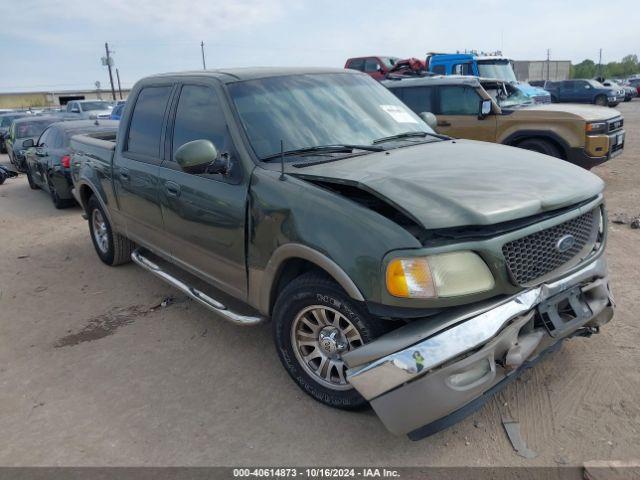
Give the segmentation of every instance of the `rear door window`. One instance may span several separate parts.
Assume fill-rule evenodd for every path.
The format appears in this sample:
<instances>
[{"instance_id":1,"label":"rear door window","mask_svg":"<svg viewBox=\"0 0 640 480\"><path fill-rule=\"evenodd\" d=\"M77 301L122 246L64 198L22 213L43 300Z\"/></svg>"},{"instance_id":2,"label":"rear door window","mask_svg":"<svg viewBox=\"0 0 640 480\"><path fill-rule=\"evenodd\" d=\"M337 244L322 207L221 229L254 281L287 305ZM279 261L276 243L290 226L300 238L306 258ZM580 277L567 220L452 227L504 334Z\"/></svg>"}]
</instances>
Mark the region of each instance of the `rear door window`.
<instances>
[{"instance_id":1,"label":"rear door window","mask_svg":"<svg viewBox=\"0 0 640 480\"><path fill-rule=\"evenodd\" d=\"M168 85L164 86L153 86L143 88L139 94L136 101L131 119L126 145L126 149L129 153L146 157L158 158L160 153L160 143L165 112L170 97L172 86Z\"/></svg>"},{"instance_id":2,"label":"rear door window","mask_svg":"<svg viewBox=\"0 0 640 480\"><path fill-rule=\"evenodd\" d=\"M440 75L445 75L446 73L445 65L436 65L431 69L433 73Z\"/></svg>"},{"instance_id":3,"label":"rear door window","mask_svg":"<svg viewBox=\"0 0 640 480\"><path fill-rule=\"evenodd\" d=\"M368 73L372 73L377 71L381 68L376 58L367 58L364 64L364 71Z\"/></svg>"},{"instance_id":4,"label":"rear door window","mask_svg":"<svg viewBox=\"0 0 640 480\"><path fill-rule=\"evenodd\" d=\"M430 112L434 113L434 104L433 99L434 87L421 86L419 87L412 87L399 89L402 93L401 98L406 105L417 114L424 112Z\"/></svg>"},{"instance_id":5,"label":"rear door window","mask_svg":"<svg viewBox=\"0 0 640 480\"><path fill-rule=\"evenodd\" d=\"M440 113L444 115L477 115L479 112L479 106L480 98L475 89L464 86L443 86L439 88L440 98Z\"/></svg>"}]
</instances>

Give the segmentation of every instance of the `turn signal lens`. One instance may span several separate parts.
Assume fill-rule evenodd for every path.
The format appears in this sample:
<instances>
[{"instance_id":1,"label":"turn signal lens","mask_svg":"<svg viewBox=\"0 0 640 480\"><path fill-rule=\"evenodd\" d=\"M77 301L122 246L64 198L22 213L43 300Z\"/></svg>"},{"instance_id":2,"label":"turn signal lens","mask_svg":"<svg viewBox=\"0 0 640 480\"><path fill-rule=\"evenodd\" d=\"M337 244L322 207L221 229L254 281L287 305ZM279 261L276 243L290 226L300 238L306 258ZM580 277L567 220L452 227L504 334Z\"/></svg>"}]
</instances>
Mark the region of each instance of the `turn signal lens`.
<instances>
[{"instance_id":1,"label":"turn signal lens","mask_svg":"<svg viewBox=\"0 0 640 480\"><path fill-rule=\"evenodd\" d=\"M460 251L441 254L424 257L395 259L388 264L386 275L387 289L392 296L407 298L428 298L461 296L491 290L495 285L494 278L485 262L476 254L470 251Z\"/></svg>"},{"instance_id":2,"label":"turn signal lens","mask_svg":"<svg viewBox=\"0 0 640 480\"><path fill-rule=\"evenodd\" d=\"M591 123L587 123L586 125L586 129L587 133L604 133L606 130L606 126L607 126L606 122L595 122Z\"/></svg>"},{"instance_id":3,"label":"turn signal lens","mask_svg":"<svg viewBox=\"0 0 640 480\"><path fill-rule=\"evenodd\" d=\"M395 259L388 265L387 269L386 278L387 288L390 294L397 297L412 298L432 298L436 296L429 265L426 258L416 258L414 259Z\"/></svg>"}]
</instances>

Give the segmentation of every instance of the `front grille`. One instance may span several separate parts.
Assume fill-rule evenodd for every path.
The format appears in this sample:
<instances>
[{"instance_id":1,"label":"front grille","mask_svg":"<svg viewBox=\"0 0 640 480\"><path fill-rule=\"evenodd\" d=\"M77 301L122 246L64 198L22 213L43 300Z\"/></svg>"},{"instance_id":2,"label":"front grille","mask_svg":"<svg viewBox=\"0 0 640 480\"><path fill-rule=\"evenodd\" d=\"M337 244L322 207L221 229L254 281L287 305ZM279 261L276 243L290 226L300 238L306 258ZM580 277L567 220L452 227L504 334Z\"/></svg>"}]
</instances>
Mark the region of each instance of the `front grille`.
<instances>
[{"instance_id":1,"label":"front grille","mask_svg":"<svg viewBox=\"0 0 640 480\"><path fill-rule=\"evenodd\" d=\"M624 124L624 119L620 117L609 121L608 124L608 131L609 133L613 132L622 128Z\"/></svg>"},{"instance_id":2,"label":"front grille","mask_svg":"<svg viewBox=\"0 0 640 480\"><path fill-rule=\"evenodd\" d=\"M563 223L504 244L502 250L510 274L514 283L520 285L527 285L566 264L587 248L591 249L595 243L597 234L597 226L595 222L599 221L598 210L596 209ZM561 251L558 247L559 240L571 234L575 240L572 246L565 251Z\"/></svg>"}]
</instances>

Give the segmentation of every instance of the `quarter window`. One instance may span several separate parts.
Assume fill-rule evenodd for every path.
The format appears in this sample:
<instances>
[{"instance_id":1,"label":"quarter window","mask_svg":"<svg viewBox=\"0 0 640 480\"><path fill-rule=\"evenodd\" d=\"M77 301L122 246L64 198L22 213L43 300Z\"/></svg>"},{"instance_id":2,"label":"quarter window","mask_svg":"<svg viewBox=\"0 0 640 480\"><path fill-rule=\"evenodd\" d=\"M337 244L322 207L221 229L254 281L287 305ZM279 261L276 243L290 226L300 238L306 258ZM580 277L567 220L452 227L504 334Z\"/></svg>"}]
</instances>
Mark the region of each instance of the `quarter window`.
<instances>
[{"instance_id":1,"label":"quarter window","mask_svg":"<svg viewBox=\"0 0 640 480\"><path fill-rule=\"evenodd\" d=\"M353 59L349 64L348 68L360 71L364 71L364 59Z\"/></svg>"},{"instance_id":2,"label":"quarter window","mask_svg":"<svg viewBox=\"0 0 640 480\"><path fill-rule=\"evenodd\" d=\"M159 157L161 133L165 110L169 99L172 87L170 86L160 86L156 87L147 87L143 88L138 96L133 112L127 140L127 151L134 154L143 155L149 157Z\"/></svg>"},{"instance_id":3,"label":"quarter window","mask_svg":"<svg viewBox=\"0 0 640 480\"><path fill-rule=\"evenodd\" d=\"M440 89L440 113L444 115L477 115L479 112L479 106L480 98L474 89L468 87L452 86L442 86Z\"/></svg>"}]
</instances>

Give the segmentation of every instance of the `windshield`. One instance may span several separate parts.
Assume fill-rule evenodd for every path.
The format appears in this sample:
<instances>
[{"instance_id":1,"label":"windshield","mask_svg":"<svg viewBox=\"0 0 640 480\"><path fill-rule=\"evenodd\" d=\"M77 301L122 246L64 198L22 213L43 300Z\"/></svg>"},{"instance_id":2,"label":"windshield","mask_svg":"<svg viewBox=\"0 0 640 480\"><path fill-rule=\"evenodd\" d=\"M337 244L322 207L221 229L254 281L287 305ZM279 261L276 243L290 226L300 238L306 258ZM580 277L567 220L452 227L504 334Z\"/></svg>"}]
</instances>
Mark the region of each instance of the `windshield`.
<instances>
[{"instance_id":1,"label":"windshield","mask_svg":"<svg viewBox=\"0 0 640 480\"><path fill-rule=\"evenodd\" d=\"M82 111L108 110L111 106L106 102L82 102L81 105Z\"/></svg>"},{"instance_id":2,"label":"windshield","mask_svg":"<svg viewBox=\"0 0 640 480\"><path fill-rule=\"evenodd\" d=\"M478 62L479 76L485 78L492 78L514 83L517 82L513 69L509 60L483 60Z\"/></svg>"},{"instance_id":3,"label":"windshield","mask_svg":"<svg viewBox=\"0 0 640 480\"><path fill-rule=\"evenodd\" d=\"M604 85L599 82L595 80L586 80L592 87L601 89L606 88Z\"/></svg>"},{"instance_id":4,"label":"windshield","mask_svg":"<svg viewBox=\"0 0 640 480\"><path fill-rule=\"evenodd\" d=\"M482 84L485 89L501 108L516 108L532 104L533 103L532 99L510 84L496 84L488 85L484 83Z\"/></svg>"},{"instance_id":5,"label":"windshield","mask_svg":"<svg viewBox=\"0 0 640 480\"><path fill-rule=\"evenodd\" d=\"M386 67L389 68L393 67L399 59L396 57L379 57Z\"/></svg>"},{"instance_id":6,"label":"windshield","mask_svg":"<svg viewBox=\"0 0 640 480\"><path fill-rule=\"evenodd\" d=\"M336 73L329 74L292 75L240 82L228 85L228 89L256 155L261 159L278 154L281 140L286 151L325 145L355 144L372 145L375 140L408 132L434 133L424 122L396 98L393 94L370 77L358 74Z\"/></svg>"},{"instance_id":7,"label":"windshield","mask_svg":"<svg viewBox=\"0 0 640 480\"><path fill-rule=\"evenodd\" d=\"M16 125L16 138L36 137L40 136L43 131L52 123L50 120L45 121L34 121L26 123L20 123Z\"/></svg>"}]
</instances>

